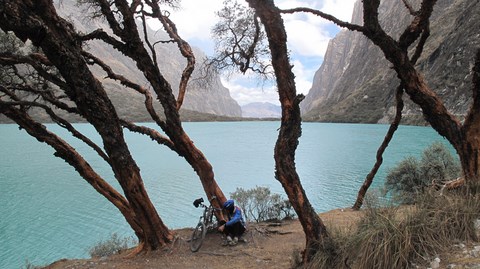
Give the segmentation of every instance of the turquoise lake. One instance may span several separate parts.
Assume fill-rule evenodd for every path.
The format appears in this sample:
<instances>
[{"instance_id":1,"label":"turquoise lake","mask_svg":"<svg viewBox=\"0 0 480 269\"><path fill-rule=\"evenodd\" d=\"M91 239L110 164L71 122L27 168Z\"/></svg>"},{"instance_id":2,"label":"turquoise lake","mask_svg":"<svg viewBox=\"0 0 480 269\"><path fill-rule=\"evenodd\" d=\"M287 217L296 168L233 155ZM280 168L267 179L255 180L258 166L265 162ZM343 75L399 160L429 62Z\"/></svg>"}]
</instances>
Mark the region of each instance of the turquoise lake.
<instances>
[{"instance_id":1,"label":"turquoise lake","mask_svg":"<svg viewBox=\"0 0 480 269\"><path fill-rule=\"evenodd\" d=\"M75 170L62 160L53 156L53 151L49 146L40 143L13 124L2 124L0 128L0 230L0 268L20 268L27 262L36 265L45 265L62 258L86 258L90 247L116 233L121 236L131 236L133 233L119 212L78 175ZM296 153L297 170L310 201L319 213L335 208L351 206L355 200L358 189L375 162L375 154L385 135L389 125L303 123L300 143ZM286 197L280 184L274 177L273 149L278 134L279 122L211 122L207 123L185 123L184 128L213 166L217 182L228 197L238 186L247 189L259 186L269 187L274 193L279 193ZM137 134L125 133L132 153L140 168L149 194L164 222L171 228L191 227L195 225L201 212L191 204L194 199L205 196L198 178L186 161L165 147L156 144L146 137ZM385 175L390 167L407 156L420 156L424 148L435 141L448 142L429 127L400 126L384 156L384 162L375 180L373 187L382 186ZM61 133L80 152L85 155L95 169L114 186L118 187L108 166L91 150L71 137L55 125L46 125L49 129ZM99 138L90 125L76 123L77 128L99 143Z\"/></svg>"}]
</instances>

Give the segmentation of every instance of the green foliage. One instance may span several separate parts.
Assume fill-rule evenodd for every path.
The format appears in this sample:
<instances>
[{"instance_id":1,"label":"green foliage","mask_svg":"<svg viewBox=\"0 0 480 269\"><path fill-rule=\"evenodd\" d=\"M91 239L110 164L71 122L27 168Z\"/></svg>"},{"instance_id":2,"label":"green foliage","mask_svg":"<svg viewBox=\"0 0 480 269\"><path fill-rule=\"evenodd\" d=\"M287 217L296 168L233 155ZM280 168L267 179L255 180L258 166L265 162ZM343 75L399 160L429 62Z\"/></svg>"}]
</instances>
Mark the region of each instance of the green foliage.
<instances>
[{"instance_id":1,"label":"green foliage","mask_svg":"<svg viewBox=\"0 0 480 269\"><path fill-rule=\"evenodd\" d=\"M434 180L447 180L452 179L458 177L460 170L460 166L458 162L454 158L444 144L437 142L426 149L423 153L420 165L421 172L424 177Z\"/></svg>"},{"instance_id":2,"label":"green foliage","mask_svg":"<svg viewBox=\"0 0 480 269\"><path fill-rule=\"evenodd\" d=\"M119 253L138 243L131 237L126 237L122 238L117 235L119 234L113 233L111 237L104 241L100 241L89 250L90 257L104 257Z\"/></svg>"},{"instance_id":3,"label":"green foliage","mask_svg":"<svg viewBox=\"0 0 480 269\"><path fill-rule=\"evenodd\" d=\"M422 157L419 161L416 157L407 157L389 171L386 177L385 186L386 191L392 193L394 198L401 203L410 204L414 203L417 196L425 191L426 188L434 182L439 182L456 178L460 172L460 165L454 158L446 147L441 142L436 142L424 150Z\"/></svg>"},{"instance_id":4,"label":"green foliage","mask_svg":"<svg viewBox=\"0 0 480 269\"><path fill-rule=\"evenodd\" d=\"M231 198L235 200L236 204L242 208L246 219L258 222L277 219L276 220L287 218L293 218L295 214L291 204L288 200L283 200L279 194L272 194L269 188L256 186L258 187L247 190L238 187L235 192L231 193Z\"/></svg>"}]
</instances>

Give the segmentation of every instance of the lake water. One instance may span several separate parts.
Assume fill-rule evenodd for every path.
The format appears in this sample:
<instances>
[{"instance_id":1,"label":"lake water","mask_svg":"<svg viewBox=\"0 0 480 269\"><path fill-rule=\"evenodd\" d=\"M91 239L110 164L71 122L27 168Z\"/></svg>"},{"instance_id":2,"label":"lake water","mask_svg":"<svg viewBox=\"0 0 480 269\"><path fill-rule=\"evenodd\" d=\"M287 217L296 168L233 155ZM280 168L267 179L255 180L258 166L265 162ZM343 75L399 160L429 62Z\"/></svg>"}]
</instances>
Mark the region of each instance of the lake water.
<instances>
[{"instance_id":1,"label":"lake water","mask_svg":"<svg viewBox=\"0 0 480 269\"><path fill-rule=\"evenodd\" d=\"M123 217L67 164L62 160L53 156L53 150L45 144L39 143L15 125L3 124L0 128L0 210L0 268L21 268L27 260L34 265L44 265L61 258L87 258L89 248L99 241L107 239L114 233L124 237L133 235ZM358 190L374 163L376 151L388 129L388 125L302 123L303 130L296 156L297 169L310 201L319 213L335 208L352 206ZM268 187L274 192L285 196L280 184L274 177L273 149L278 134L279 122L223 122L219 123L185 123L184 128L213 165L217 182L227 196L238 187L249 189L258 186ZM126 133L133 155L139 166L150 196L164 222L171 228L191 227L195 225L201 212L191 204L194 198L205 197L199 180L191 167L181 158L167 148L153 143L148 138L136 134ZM374 186L381 186L388 168L407 156L420 156L423 149L435 141L447 142L429 127L401 126L384 156L384 163L375 180ZM66 137L112 185L117 186L112 174L103 161L81 143ZM90 126L83 124L74 125L98 142L99 138ZM47 125L49 129L65 134L58 126Z\"/></svg>"}]
</instances>

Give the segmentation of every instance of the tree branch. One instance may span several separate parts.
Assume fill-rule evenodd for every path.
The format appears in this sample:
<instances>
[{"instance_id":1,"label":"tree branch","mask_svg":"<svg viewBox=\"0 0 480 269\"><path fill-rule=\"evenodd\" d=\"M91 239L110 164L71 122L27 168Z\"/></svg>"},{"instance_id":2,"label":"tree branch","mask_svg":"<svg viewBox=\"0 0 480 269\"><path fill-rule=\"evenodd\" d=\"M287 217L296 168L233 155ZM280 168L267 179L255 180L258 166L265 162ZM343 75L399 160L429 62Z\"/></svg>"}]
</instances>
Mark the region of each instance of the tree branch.
<instances>
[{"instance_id":1,"label":"tree branch","mask_svg":"<svg viewBox=\"0 0 480 269\"><path fill-rule=\"evenodd\" d=\"M66 142L55 134L48 131L46 127L30 118L26 113L11 106L6 107L0 103L0 111L13 120L21 127L27 131L31 136L35 137L38 141L43 142L51 146L56 151L54 155L61 158L68 163L98 192L114 205L125 215L127 220L136 233L143 231L135 220L135 214L127 200L92 169L91 165L72 147Z\"/></svg>"},{"instance_id":2,"label":"tree branch","mask_svg":"<svg viewBox=\"0 0 480 269\"><path fill-rule=\"evenodd\" d=\"M3 86L0 86L0 92L6 93L14 101L10 102L6 101L0 101L3 106L19 106L24 107L26 106L31 107L35 107L43 109L57 125L69 131L72 135L80 140L89 146L103 159L110 165L109 157L104 153L102 149L87 137L77 130L66 120L57 115L51 108L44 104L32 101L22 101L20 98ZM26 111L23 108L22 111Z\"/></svg>"},{"instance_id":3,"label":"tree branch","mask_svg":"<svg viewBox=\"0 0 480 269\"><path fill-rule=\"evenodd\" d=\"M478 125L480 121L480 47L476 53L476 57L475 64L472 70L472 76L473 74L472 82L473 80L472 93L473 101L471 106L467 114L464 124L463 131L470 130L472 126Z\"/></svg>"},{"instance_id":4,"label":"tree branch","mask_svg":"<svg viewBox=\"0 0 480 269\"><path fill-rule=\"evenodd\" d=\"M155 47L156 42L152 45L149 39L148 33L148 29L146 21L146 15L145 17L146 12L143 11L144 7L142 2L140 5L141 7L140 16L142 23L143 31L144 35L144 39L146 44L150 50L150 52L152 55L152 57L154 65L157 69L159 68L157 59L157 55L154 47Z\"/></svg>"},{"instance_id":5,"label":"tree branch","mask_svg":"<svg viewBox=\"0 0 480 269\"><path fill-rule=\"evenodd\" d=\"M0 54L0 64L5 66L10 65L13 70L15 77L21 80L23 85L16 85L16 90L18 90L34 94L40 96L46 101L61 109L74 114L80 115L78 109L74 107L71 107L65 103L59 100L64 96L56 96L54 90L46 83L42 86L35 87L28 85L29 81L18 70L15 65L25 65L32 66L38 74L30 74L30 76L35 76L36 80L40 80L37 75L45 80L54 84L63 89L68 88L68 85L58 76L54 74L49 70L45 69L44 66L51 67L52 65L48 59L43 54L37 53L32 53L26 56L7 53ZM13 86L15 82L11 82L10 85Z\"/></svg>"},{"instance_id":6,"label":"tree branch","mask_svg":"<svg viewBox=\"0 0 480 269\"><path fill-rule=\"evenodd\" d=\"M425 44L427 40L430 35L430 31L429 24L428 22L427 24L423 30L420 40L416 47L415 51L410 61L413 63L411 64L416 64L423 51Z\"/></svg>"},{"instance_id":7,"label":"tree branch","mask_svg":"<svg viewBox=\"0 0 480 269\"><path fill-rule=\"evenodd\" d=\"M58 77L52 74L42 67L42 64L49 67L53 66L51 62L42 54L38 53L32 53L26 56L22 55L18 55L10 53L0 53L0 65L8 65L27 64L33 67L37 71L40 76L49 81L62 88L68 87L66 83Z\"/></svg>"},{"instance_id":8,"label":"tree branch","mask_svg":"<svg viewBox=\"0 0 480 269\"><path fill-rule=\"evenodd\" d=\"M108 77L111 79L119 81L123 85L136 91L141 94L145 96L145 100L144 104L151 117L160 127L165 128L165 123L160 118L156 112L153 105L153 98L149 90L143 87L138 84L134 83L123 76L115 73L113 71L110 67L98 58L91 54L87 52L83 52L83 54L86 58L91 60L94 63L98 65L106 72Z\"/></svg>"},{"instance_id":9,"label":"tree branch","mask_svg":"<svg viewBox=\"0 0 480 269\"><path fill-rule=\"evenodd\" d=\"M346 28L353 31L363 32L365 29L361 26L354 24L342 21L333 16L317 10L305 7L297 7L299 8L288 9L284 9L280 10L281 13L286 14L291 14L299 12L311 13L312 14L323 18L334 23L335 24L343 28Z\"/></svg>"},{"instance_id":10,"label":"tree branch","mask_svg":"<svg viewBox=\"0 0 480 269\"><path fill-rule=\"evenodd\" d=\"M433 11L433 7L437 0L423 0L421 6L420 10L415 14L417 14L409 25L402 34L399 39L399 44L402 49L406 50L411 44L417 40L421 33L427 29L429 25L429 20L431 15Z\"/></svg>"},{"instance_id":11,"label":"tree branch","mask_svg":"<svg viewBox=\"0 0 480 269\"><path fill-rule=\"evenodd\" d=\"M78 38L82 41L94 40L95 39L101 40L110 45L119 51L123 53L127 52L127 45L124 43L109 35L102 29L98 29L88 34L81 36Z\"/></svg>"},{"instance_id":12,"label":"tree branch","mask_svg":"<svg viewBox=\"0 0 480 269\"><path fill-rule=\"evenodd\" d=\"M373 167L369 173L366 177L358 193L356 201L352 207L355 210L359 210L363 204L364 198L367 191L372 183L374 178L380 167L383 162L383 154L390 142L392 138L400 123L402 116L402 112L404 105L402 97L404 87L402 82L397 88L395 97L396 103L396 113L394 119L391 124L386 134L382 143L378 149L376 155L376 161Z\"/></svg>"},{"instance_id":13,"label":"tree branch","mask_svg":"<svg viewBox=\"0 0 480 269\"><path fill-rule=\"evenodd\" d=\"M409 15L416 16L418 15L418 11L415 11L412 6L408 1L409 0L402 0L402 1L409 12L411 14Z\"/></svg>"},{"instance_id":14,"label":"tree branch","mask_svg":"<svg viewBox=\"0 0 480 269\"><path fill-rule=\"evenodd\" d=\"M195 66L195 57L191 48L189 44L184 40L180 36L177 29L175 24L170 19L167 14L163 14L159 6L157 1L149 6L152 8L152 17L157 18L162 24L165 30L170 37L177 45L183 57L187 60L187 64L182 73L179 86L179 92L177 97L176 106L177 111L179 111L183 103L188 83L191 76L194 70Z\"/></svg>"},{"instance_id":15,"label":"tree branch","mask_svg":"<svg viewBox=\"0 0 480 269\"><path fill-rule=\"evenodd\" d=\"M173 151L177 152L177 151L173 142L168 138L164 136L157 131L151 128L149 128L145 126L140 126L128 121L122 120L121 119L121 124L130 131L149 136L152 140L157 142L159 144L164 145L168 147Z\"/></svg>"},{"instance_id":16,"label":"tree branch","mask_svg":"<svg viewBox=\"0 0 480 269\"><path fill-rule=\"evenodd\" d=\"M459 141L461 126L457 118L449 112L437 94L430 89L426 83L424 78L416 69L408 57L407 51L404 46L408 45L416 34L406 34L401 39L404 45L401 45L385 33L381 27L378 20L378 12L379 0L364 0L364 25L365 29L364 34L376 45L382 50L386 59L392 63L397 75L403 83L405 87L405 91L416 104L420 106L426 119L439 134L445 137L454 145ZM424 0L425 6L421 13L428 17L431 13L428 7L436 0ZM423 18L418 21L423 21L428 20L428 18Z\"/></svg>"}]
</instances>

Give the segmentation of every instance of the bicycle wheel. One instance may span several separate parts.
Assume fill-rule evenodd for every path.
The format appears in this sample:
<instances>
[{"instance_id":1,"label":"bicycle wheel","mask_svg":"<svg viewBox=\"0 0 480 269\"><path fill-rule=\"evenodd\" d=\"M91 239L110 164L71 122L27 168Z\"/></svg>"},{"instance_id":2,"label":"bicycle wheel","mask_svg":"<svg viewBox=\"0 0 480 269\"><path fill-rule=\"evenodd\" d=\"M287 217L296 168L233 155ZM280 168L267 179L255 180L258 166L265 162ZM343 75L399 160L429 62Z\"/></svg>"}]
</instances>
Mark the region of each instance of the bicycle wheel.
<instances>
[{"instance_id":1,"label":"bicycle wheel","mask_svg":"<svg viewBox=\"0 0 480 269\"><path fill-rule=\"evenodd\" d=\"M204 223L203 222L199 222L193 232L191 237L190 244L190 248L192 252L195 252L199 250L202 244L206 234L206 228Z\"/></svg>"}]
</instances>

